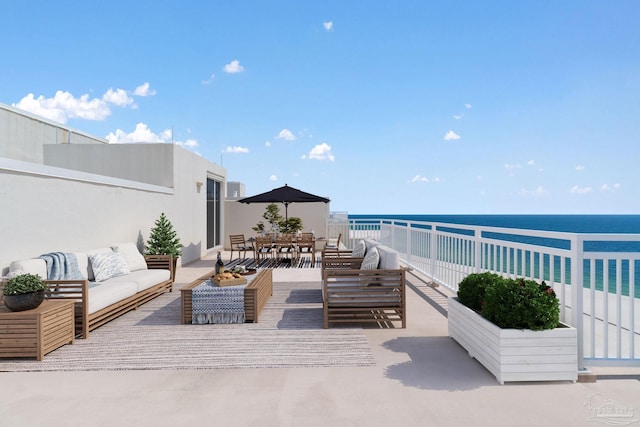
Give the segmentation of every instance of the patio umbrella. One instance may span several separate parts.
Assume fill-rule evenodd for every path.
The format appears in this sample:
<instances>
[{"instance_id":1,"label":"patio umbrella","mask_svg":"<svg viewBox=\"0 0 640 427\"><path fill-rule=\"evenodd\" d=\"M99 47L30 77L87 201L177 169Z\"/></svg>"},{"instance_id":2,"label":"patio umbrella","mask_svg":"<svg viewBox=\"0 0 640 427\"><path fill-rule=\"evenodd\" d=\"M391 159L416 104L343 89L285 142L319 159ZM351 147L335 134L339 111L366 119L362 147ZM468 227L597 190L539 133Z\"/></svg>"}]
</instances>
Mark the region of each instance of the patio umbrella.
<instances>
[{"instance_id":1,"label":"patio umbrella","mask_svg":"<svg viewBox=\"0 0 640 427\"><path fill-rule=\"evenodd\" d=\"M285 207L285 220L288 220L288 205L291 203L302 203L319 202L328 203L330 199L308 193L292 187L291 188L286 183L284 186L259 194L238 200L239 202L248 204L253 203L282 203Z\"/></svg>"}]
</instances>

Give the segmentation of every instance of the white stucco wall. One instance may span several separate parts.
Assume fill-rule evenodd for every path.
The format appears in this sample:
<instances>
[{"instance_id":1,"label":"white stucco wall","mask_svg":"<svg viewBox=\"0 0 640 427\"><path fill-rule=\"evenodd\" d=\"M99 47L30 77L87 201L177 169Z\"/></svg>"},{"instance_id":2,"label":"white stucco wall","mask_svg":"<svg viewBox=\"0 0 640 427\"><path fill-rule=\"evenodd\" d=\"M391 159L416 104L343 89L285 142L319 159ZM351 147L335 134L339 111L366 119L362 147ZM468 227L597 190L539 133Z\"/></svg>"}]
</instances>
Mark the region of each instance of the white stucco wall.
<instances>
[{"instance_id":1,"label":"white stucco wall","mask_svg":"<svg viewBox=\"0 0 640 427\"><path fill-rule=\"evenodd\" d=\"M0 272L5 273L11 261L34 257L50 251L81 251L127 241L134 241L141 245L148 239L149 232L162 211L170 219L184 246L181 263L187 263L207 254L206 241L206 176L222 181L223 188L226 174L225 169L177 146L169 145L172 155L172 167L165 171L174 183L173 188L120 179L33 163L0 158L0 197L2 201L0 212Z\"/></svg>"},{"instance_id":2,"label":"white stucco wall","mask_svg":"<svg viewBox=\"0 0 640 427\"><path fill-rule=\"evenodd\" d=\"M107 141L61 124L10 106L0 103L0 158L7 158L38 163L43 163L43 146L51 144L106 144Z\"/></svg>"}]
</instances>

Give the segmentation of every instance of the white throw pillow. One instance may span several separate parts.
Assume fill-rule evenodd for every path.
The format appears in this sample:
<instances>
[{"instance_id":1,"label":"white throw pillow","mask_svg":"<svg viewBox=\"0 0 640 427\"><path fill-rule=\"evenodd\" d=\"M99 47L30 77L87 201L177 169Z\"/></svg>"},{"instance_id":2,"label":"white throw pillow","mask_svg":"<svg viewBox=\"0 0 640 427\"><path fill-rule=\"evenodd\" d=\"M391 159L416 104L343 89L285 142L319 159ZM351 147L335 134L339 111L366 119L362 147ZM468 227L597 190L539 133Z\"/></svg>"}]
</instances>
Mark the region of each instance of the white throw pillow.
<instances>
[{"instance_id":1,"label":"white throw pillow","mask_svg":"<svg viewBox=\"0 0 640 427\"><path fill-rule=\"evenodd\" d=\"M120 253L123 257L128 266L130 271L147 270L147 265L144 257L139 251L135 244L131 242L126 243L120 243L112 245L112 249L117 253Z\"/></svg>"},{"instance_id":2,"label":"white throw pillow","mask_svg":"<svg viewBox=\"0 0 640 427\"><path fill-rule=\"evenodd\" d=\"M90 255L89 257L94 274L96 282L101 282L111 278L129 274L130 272L129 268L123 256L119 253L113 252L107 253L98 253Z\"/></svg>"},{"instance_id":3,"label":"white throw pillow","mask_svg":"<svg viewBox=\"0 0 640 427\"><path fill-rule=\"evenodd\" d=\"M109 247L102 247L104 248L93 249L86 252L88 260L88 280L90 281L94 281L95 279L95 275L92 266L91 261L90 263L91 256L100 253L111 253L114 251Z\"/></svg>"},{"instance_id":4,"label":"white throw pillow","mask_svg":"<svg viewBox=\"0 0 640 427\"><path fill-rule=\"evenodd\" d=\"M373 247L366 253L361 266L361 270L374 270L378 268L379 258L379 254L377 248Z\"/></svg>"},{"instance_id":5,"label":"white throw pillow","mask_svg":"<svg viewBox=\"0 0 640 427\"><path fill-rule=\"evenodd\" d=\"M361 258L359 257L364 257L366 253L366 245L364 241L365 240L359 240L354 247L352 253L352 257L356 257Z\"/></svg>"}]
</instances>

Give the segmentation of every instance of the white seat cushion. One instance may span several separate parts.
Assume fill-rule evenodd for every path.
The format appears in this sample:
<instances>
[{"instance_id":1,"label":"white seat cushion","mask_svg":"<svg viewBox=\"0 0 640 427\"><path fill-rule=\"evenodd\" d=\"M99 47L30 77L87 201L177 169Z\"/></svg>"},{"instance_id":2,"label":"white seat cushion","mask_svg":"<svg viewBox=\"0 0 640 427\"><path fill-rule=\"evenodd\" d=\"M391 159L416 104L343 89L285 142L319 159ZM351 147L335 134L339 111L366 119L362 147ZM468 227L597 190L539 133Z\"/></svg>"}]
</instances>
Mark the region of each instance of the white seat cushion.
<instances>
[{"instance_id":1,"label":"white seat cushion","mask_svg":"<svg viewBox=\"0 0 640 427\"><path fill-rule=\"evenodd\" d=\"M170 274L169 270L157 269L149 269L147 270L140 270L132 272L126 275L112 278L102 283L112 285L118 285L122 283L132 282L136 284L137 293L160 283L170 279Z\"/></svg>"},{"instance_id":2,"label":"white seat cushion","mask_svg":"<svg viewBox=\"0 0 640 427\"><path fill-rule=\"evenodd\" d=\"M103 283L96 286L90 287L89 291L88 306L88 312L89 314L97 312L97 311L117 302L121 301L126 298L136 294L137 290L137 284L133 282L122 282L115 284L109 284Z\"/></svg>"}]
</instances>

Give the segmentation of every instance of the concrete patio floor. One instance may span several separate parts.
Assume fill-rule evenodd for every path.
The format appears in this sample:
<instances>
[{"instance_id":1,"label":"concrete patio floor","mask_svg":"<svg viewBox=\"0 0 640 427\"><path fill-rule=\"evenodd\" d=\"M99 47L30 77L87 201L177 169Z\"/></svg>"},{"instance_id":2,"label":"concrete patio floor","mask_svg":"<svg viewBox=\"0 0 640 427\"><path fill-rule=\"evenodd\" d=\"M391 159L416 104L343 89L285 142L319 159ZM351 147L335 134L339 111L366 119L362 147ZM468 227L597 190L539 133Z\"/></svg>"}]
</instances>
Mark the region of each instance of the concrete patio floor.
<instances>
[{"instance_id":1,"label":"concrete patio floor","mask_svg":"<svg viewBox=\"0 0 640 427\"><path fill-rule=\"evenodd\" d=\"M382 329L371 327L364 329L377 364L372 367L345 368L224 369L214 370L70 372L0 373L0 426L113 426L118 425L161 426L212 425L243 426L576 426L610 424L612 418L601 411L610 402L631 416L625 420L638 423L640 418L640 368L617 370L608 369L592 370L614 379L600 379L593 383L510 383L500 386L494 377L447 335L446 299L450 294L442 288L432 288L415 276L409 273L407 329ZM191 281L212 269L215 261L212 257L178 269L176 287ZM319 269L276 269L274 273L274 287L278 282L319 280Z\"/></svg>"}]
</instances>

